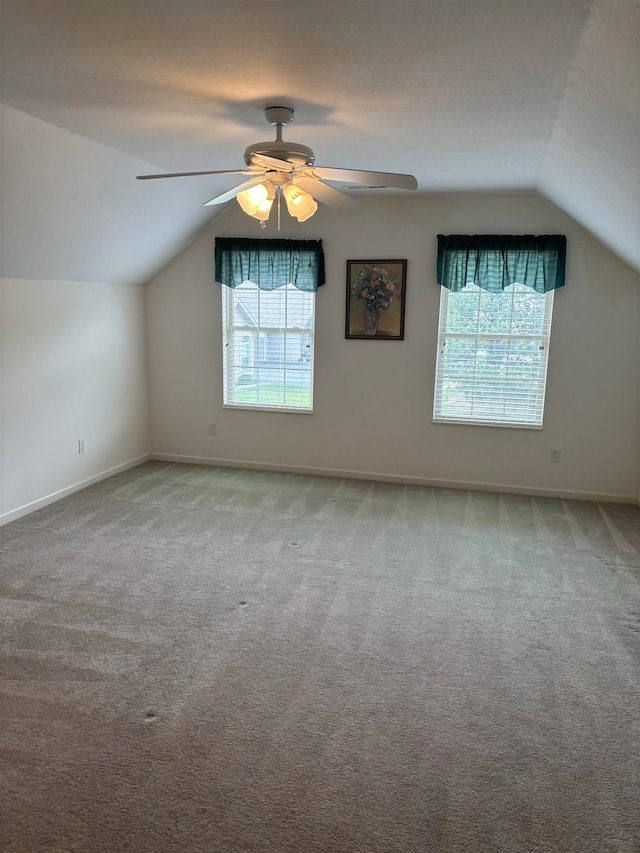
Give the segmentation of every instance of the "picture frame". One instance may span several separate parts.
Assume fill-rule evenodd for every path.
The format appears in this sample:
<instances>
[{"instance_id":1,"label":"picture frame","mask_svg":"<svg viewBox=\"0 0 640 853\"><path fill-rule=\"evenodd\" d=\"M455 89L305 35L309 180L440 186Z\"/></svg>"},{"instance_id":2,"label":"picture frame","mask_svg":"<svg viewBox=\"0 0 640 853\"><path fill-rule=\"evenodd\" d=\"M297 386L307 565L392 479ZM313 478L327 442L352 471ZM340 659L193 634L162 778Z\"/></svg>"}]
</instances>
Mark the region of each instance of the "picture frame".
<instances>
[{"instance_id":1,"label":"picture frame","mask_svg":"<svg viewBox=\"0 0 640 853\"><path fill-rule=\"evenodd\" d=\"M385 260L347 260L346 311L345 338L367 340L403 340L406 293L406 281L407 259L387 259Z\"/></svg>"}]
</instances>

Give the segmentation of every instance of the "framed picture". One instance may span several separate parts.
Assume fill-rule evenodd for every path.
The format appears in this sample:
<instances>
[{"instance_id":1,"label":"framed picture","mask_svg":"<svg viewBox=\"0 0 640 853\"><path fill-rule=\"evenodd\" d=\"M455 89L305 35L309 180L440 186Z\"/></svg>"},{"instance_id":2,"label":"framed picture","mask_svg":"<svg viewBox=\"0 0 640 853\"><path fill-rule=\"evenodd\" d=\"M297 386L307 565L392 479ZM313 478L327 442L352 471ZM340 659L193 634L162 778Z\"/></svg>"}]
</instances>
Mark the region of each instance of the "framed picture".
<instances>
[{"instance_id":1,"label":"framed picture","mask_svg":"<svg viewBox=\"0 0 640 853\"><path fill-rule=\"evenodd\" d=\"M346 320L345 338L352 339L404 340L404 321L407 260L347 260Z\"/></svg>"}]
</instances>

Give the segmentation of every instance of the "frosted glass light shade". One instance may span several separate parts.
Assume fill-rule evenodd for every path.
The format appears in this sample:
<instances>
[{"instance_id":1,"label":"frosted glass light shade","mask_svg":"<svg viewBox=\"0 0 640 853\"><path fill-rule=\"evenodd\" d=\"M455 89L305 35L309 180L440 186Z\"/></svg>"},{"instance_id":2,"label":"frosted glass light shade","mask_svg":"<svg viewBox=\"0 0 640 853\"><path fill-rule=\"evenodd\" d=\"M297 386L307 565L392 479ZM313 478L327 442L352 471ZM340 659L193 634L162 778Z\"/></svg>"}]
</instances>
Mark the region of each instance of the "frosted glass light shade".
<instances>
[{"instance_id":1,"label":"frosted glass light shade","mask_svg":"<svg viewBox=\"0 0 640 853\"><path fill-rule=\"evenodd\" d=\"M266 221L269 216L275 193L273 185L269 182L264 182L248 189L240 193L236 196L238 202L243 211L249 215L261 221Z\"/></svg>"},{"instance_id":2,"label":"frosted glass light shade","mask_svg":"<svg viewBox=\"0 0 640 853\"><path fill-rule=\"evenodd\" d=\"M291 216L297 218L299 222L305 221L313 215L317 210L317 204L313 197L290 182L283 189L288 211Z\"/></svg>"},{"instance_id":3,"label":"frosted glass light shade","mask_svg":"<svg viewBox=\"0 0 640 853\"><path fill-rule=\"evenodd\" d=\"M273 202L273 198L268 198L258 204L256 212L251 214L255 218L262 222L266 222L268 220Z\"/></svg>"}]
</instances>

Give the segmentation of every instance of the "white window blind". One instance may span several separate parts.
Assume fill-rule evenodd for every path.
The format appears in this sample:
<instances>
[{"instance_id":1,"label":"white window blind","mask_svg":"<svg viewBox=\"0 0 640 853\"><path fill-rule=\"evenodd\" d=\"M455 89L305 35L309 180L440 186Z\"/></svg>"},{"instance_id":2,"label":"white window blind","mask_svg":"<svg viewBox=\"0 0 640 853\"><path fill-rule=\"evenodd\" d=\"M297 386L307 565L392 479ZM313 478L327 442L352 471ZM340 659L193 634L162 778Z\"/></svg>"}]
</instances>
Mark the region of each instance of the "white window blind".
<instances>
[{"instance_id":1,"label":"white window blind","mask_svg":"<svg viewBox=\"0 0 640 853\"><path fill-rule=\"evenodd\" d=\"M470 284L457 293L441 287L441 295L434 406L434 421L530 427L542 427L553 300L553 291L542 294L516 283L499 293L492 293Z\"/></svg>"},{"instance_id":2,"label":"white window blind","mask_svg":"<svg viewBox=\"0 0 640 853\"><path fill-rule=\"evenodd\" d=\"M246 281L236 288L222 287L223 338L223 402L225 406L311 412L313 408L313 371L315 308L315 293L302 291L289 284L271 291L260 290L253 282Z\"/></svg>"}]
</instances>

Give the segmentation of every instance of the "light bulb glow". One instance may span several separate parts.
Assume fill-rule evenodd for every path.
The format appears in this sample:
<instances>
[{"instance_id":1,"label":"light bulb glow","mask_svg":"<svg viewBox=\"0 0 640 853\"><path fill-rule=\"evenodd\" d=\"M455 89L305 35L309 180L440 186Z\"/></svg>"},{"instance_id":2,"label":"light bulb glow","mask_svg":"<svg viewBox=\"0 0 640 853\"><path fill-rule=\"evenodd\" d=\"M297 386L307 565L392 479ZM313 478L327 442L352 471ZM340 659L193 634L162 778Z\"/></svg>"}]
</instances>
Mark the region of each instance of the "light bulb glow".
<instances>
[{"instance_id":1,"label":"light bulb glow","mask_svg":"<svg viewBox=\"0 0 640 853\"><path fill-rule=\"evenodd\" d=\"M299 222L303 222L310 218L310 217L314 215L318 208L316 201L312 197L309 205L305 205L305 210L297 210L295 216Z\"/></svg>"},{"instance_id":2,"label":"light bulb glow","mask_svg":"<svg viewBox=\"0 0 640 853\"><path fill-rule=\"evenodd\" d=\"M252 203L256 204L263 201L267 198L268 194L268 190L264 184L259 184L259 185L252 187L246 191L247 199Z\"/></svg>"},{"instance_id":3,"label":"light bulb glow","mask_svg":"<svg viewBox=\"0 0 640 853\"><path fill-rule=\"evenodd\" d=\"M285 186L283 190L289 214L302 222L311 217L317 210L317 204L313 197L308 193L291 183Z\"/></svg>"},{"instance_id":4,"label":"light bulb glow","mask_svg":"<svg viewBox=\"0 0 640 853\"><path fill-rule=\"evenodd\" d=\"M273 199L267 199L259 205L257 211L253 215L254 217L262 222L266 222L268 220L273 202Z\"/></svg>"},{"instance_id":5,"label":"light bulb glow","mask_svg":"<svg viewBox=\"0 0 640 853\"><path fill-rule=\"evenodd\" d=\"M243 211L249 215L263 222L268 219L275 194L274 186L270 182L266 181L242 192L238 193L236 197L239 204Z\"/></svg>"}]
</instances>

